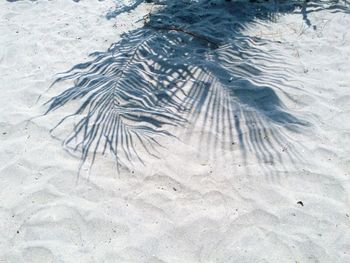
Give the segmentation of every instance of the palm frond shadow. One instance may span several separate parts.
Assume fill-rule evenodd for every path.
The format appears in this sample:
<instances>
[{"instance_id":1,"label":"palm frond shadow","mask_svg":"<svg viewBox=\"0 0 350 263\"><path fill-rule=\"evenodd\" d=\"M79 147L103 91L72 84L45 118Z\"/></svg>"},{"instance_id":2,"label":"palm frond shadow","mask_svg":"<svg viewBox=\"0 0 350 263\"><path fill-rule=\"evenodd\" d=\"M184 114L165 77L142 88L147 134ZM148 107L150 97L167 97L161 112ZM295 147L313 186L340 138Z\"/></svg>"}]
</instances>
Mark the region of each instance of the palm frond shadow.
<instances>
[{"instance_id":1,"label":"palm frond shadow","mask_svg":"<svg viewBox=\"0 0 350 263\"><path fill-rule=\"evenodd\" d=\"M52 99L48 102L49 106L46 114L59 108L73 100L81 100L79 107L74 113L63 118L57 125L54 130L71 117L81 116L80 120L74 125L74 129L64 141L66 147L74 151L81 150L83 162L87 159L89 152L93 152L93 160L98 152L104 153L107 149L115 154L117 162L121 162L120 153L130 161L132 153L142 162L135 147L135 139L149 154L156 155L152 151L153 145L158 143L153 135L163 135L172 136L164 127L168 125L176 125L186 121L181 115L182 110L176 99L176 89L181 89L181 84L174 84L174 75L181 70L187 71L186 66L173 67L166 59L157 61L157 56L167 56L167 45L170 40L151 30L138 30L124 37L122 41L114 45L106 52L94 53L96 57L93 61L75 66L68 74L58 79L57 82L70 79L76 79L75 85ZM156 54L152 49L155 42L163 47Z\"/></svg>"},{"instance_id":2,"label":"palm frond shadow","mask_svg":"<svg viewBox=\"0 0 350 263\"><path fill-rule=\"evenodd\" d=\"M149 16L143 28L135 30L123 35L121 40L113 45L105 52L95 52L91 61L77 65L57 79L55 83L70 80L75 81L73 86L49 100L46 115L77 101L76 111L62 118L52 130L54 132L67 123L73 127L65 138L63 144L68 150L80 153L84 164L90 155L93 163L97 155L109 152L113 153L118 164L127 166L136 161L143 162L142 154L158 156L159 136L169 136L176 138L171 127L186 129L199 125L202 129L201 136L208 148L216 147L220 140L227 146L236 141L245 159L250 151L261 161L267 163L282 162L280 150L288 139L286 131L290 130L297 131L308 125L297 116L293 115L282 103L276 91L283 94L288 89L293 89L290 70L287 65L280 67L284 60L277 52L264 49L269 40L245 36L242 32L245 28L257 21L274 20L277 15L294 11L301 5L294 3L280 5L268 3L256 4L241 2L230 2L214 3L208 0L194 2L188 1L178 1ZM298 153L289 148L288 155L291 160L297 157ZM209 136L205 138L205 134L220 134L220 136Z\"/></svg>"}]
</instances>

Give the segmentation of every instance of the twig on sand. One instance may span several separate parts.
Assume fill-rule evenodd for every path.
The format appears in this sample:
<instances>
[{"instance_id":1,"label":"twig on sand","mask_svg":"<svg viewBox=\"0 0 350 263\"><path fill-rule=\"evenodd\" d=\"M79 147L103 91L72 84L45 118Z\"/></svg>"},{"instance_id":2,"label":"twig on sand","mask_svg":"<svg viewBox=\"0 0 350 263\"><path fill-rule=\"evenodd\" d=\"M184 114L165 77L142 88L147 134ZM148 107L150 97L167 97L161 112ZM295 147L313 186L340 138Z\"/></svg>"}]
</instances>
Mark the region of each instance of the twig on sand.
<instances>
[{"instance_id":1,"label":"twig on sand","mask_svg":"<svg viewBox=\"0 0 350 263\"><path fill-rule=\"evenodd\" d=\"M168 26L154 26L150 24L149 20L151 15L152 9L151 10L148 14L143 17L144 22L144 26L147 26L157 30L161 30L172 31L181 32L189 35L201 40L203 40L211 44L212 45L216 48L218 48L220 45L216 42L204 36L197 34L193 32L188 31L182 28L177 27L172 25Z\"/></svg>"},{"instance_id":2,"label":"twig on sand","mask_svg":"<svg viewBox=\"0 0 350 263\"><path fill-rule=\"evenodd\" d=\"M182 28L180 28L173 26L153 26L149 24L147 25L151 27L151 28L159 30L174 31L181 32L189 35L201 40L203 40L214 46L215 48L219 48L220 45L216 42L204 36L197 34L193 32L188 31Z\"/></svg>"}]
</instances>

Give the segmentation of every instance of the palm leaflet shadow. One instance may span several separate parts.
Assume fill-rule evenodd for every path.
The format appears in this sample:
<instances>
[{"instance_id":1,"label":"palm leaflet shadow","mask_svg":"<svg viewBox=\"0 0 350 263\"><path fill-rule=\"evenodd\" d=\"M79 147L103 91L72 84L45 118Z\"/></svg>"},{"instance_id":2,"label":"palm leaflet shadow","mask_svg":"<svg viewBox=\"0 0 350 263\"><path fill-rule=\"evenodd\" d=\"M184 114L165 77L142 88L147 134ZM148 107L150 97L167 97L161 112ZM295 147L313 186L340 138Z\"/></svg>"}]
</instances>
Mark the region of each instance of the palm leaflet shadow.
<instances>
[{"instance_id":1,"label":"palm leaflet shadow","mask_svg":"<svg viewBox=\"0 0 350 263\"><path fill-rule=\"evenodd\" d=\"M308 124L299 117L292 114L281 101L276 91L288 97L286 90L294 88L288 66L276 67L283 65L283 58L274 51L270 51L264 48L270 42L264 38L244 36L244 29L258 21L274 21L278 15L295 12L302 7L298 1L280 4L279 1L259 3L238 2L188 1L183 0L168 3L161 9L145 18L145 26L123 35L121 40L113 45L105 52L96 52L92 54L93 60L77 65L57 79L53 85L63 81L74 80L73 86L49 100L46 115L77 101L76 111L63 117L51 131L54 132L67 122L73 127L63 141L64 147L70 151L80 153L83 165L90 157L93 164L98 153L111 152L115 157L117 164L127 166L137 161L142 163L144 153L158 158L159 136L168 136L176 138L171 127L191 130L194 125L202 127L201 135L209 151L215 149L221 136L223 144L230 145L233 140L237 143L244 159L252 152L263 163L283 162L279 151L288 139L285 131L291 130L297 132ZM298 153L290 149L287 154L291 160L297 158ZM205 136L205 130L220 136ZM332 5L335 10L340 7Z\"/></svg>"}]
</instances>

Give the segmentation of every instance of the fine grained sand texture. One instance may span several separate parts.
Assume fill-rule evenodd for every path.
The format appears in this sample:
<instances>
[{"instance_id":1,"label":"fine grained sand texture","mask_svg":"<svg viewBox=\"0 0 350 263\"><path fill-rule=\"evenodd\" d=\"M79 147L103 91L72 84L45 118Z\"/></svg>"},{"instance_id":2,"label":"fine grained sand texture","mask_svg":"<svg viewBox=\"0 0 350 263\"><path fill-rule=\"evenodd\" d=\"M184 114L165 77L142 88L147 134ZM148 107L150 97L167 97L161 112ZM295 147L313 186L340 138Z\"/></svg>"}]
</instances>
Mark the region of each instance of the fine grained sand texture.
<instances>
[{"instance_id":1,"label":"fine grained sand texture","mask_svg":"<svg viewBox=\"0 0 350 263\"><path fill-rule=\"evenodd\" d=\"M114 1L0 1L0 8L0 202L0 262L17 263L110 262L299 262L350 262L350 214L349 199L350 157L350 17L347 10L326 1L319 3L309 2L307 7L292 8L287 4L274 5L242 2L206 1L182 5L157 5L138 1L130 11L118 13ZM105 110L112 104L102 95L111 92L108 87L113 87L115 115L126 123L123 131ZM95 130L95 136L87 137L77 127L86 116L92 116L84 127L85 131ZM96 115L87 108L75 115L83 103L90 106L104 105ZM63 80L49 88L59 77ZM96 100L88 100L91 93Z\"/></svg>"}]
</instances>

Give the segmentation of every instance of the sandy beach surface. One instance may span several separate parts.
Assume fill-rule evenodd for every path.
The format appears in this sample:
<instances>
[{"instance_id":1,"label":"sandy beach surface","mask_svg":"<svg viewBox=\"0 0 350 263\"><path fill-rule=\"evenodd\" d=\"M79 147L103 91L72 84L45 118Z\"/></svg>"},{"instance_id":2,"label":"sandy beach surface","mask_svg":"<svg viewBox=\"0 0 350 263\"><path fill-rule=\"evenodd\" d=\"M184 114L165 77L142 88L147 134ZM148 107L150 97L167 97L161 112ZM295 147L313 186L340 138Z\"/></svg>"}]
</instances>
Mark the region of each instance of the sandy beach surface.
<instances>
[{"instance_id":1,"label":"sandy beach surface","mask_svg":"<svg viewBox=\"0 0 350 263\"><path fill-rule=\"evenodd\" d=\"M139 262L306 263L350 263L350 17L348 1L309 1L296 5L289 1L250 3L246 1L159 1L155 3L124 1L65 0L2 1L0 7L0 263L102 263Z\"/></svg>"}]
</instances>

